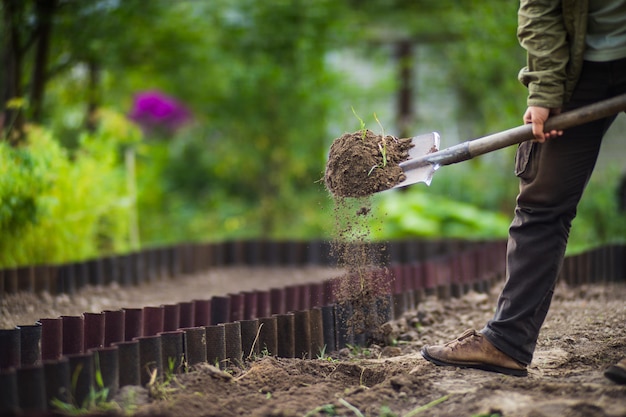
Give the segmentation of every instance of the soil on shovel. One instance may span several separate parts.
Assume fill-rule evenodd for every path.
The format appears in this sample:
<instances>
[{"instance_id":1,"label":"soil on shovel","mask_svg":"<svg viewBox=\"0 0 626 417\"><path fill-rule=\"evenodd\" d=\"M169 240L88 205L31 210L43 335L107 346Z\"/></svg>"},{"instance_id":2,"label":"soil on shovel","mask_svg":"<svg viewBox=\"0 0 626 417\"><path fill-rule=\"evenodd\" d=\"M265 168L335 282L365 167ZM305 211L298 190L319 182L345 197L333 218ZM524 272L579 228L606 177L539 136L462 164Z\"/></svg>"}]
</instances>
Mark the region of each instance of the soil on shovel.
<instances>
[{"instance_id":1,"label":"soil on shovel","mask_svg":"<svg viewBox=\"0 0 626 417\"><path fill-rule=\"evenodd\" d=\"M336 197L362 197L391 188L404 180L405 176L398 164L408 159L408 151L413 146L410 138L400 139L388 135L384 136L376 134L369 130L344 134L335 140L331 146L324 179L327 189Z\"/></svg>"}]
</instances>

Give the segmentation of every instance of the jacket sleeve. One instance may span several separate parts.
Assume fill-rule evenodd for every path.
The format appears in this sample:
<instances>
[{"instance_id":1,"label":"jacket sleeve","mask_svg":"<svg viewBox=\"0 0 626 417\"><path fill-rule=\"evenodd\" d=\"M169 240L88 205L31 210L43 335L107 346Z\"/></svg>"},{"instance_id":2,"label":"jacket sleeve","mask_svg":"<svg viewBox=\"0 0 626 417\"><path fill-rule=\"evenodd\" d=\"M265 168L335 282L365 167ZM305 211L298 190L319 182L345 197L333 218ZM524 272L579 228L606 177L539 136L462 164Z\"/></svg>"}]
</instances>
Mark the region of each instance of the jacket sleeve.
<instances>
[{"instance_id":1,"label":"jacket sleeve","mask_svg":"<svg viewBox=\"0 0 626 417\"><path fill-rule=\"evenodd\" d=\"M521 0L518 15L518 25L517 34L520 45L527 51L527 66L520 71L519 79L528 89L527 105L553 108L562 107L565 86L566 70L569 58L569 46L562 11L561 0Z\"/></svg>"}]
</instances>

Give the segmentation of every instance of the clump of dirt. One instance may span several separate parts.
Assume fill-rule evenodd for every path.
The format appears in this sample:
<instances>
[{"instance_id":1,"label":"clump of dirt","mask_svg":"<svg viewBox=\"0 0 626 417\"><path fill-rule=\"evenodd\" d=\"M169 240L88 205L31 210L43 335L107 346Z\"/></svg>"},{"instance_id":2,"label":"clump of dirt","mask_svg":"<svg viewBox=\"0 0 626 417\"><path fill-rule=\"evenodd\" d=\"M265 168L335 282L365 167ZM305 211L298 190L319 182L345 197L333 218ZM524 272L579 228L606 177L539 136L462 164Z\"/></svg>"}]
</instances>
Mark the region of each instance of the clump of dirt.
<instances>
[{"instance_id":1,"label":"clump of dirt","mask_svg":"<svg viewBox=\"0 0 626 417\"><path fill-rule=\"evenodd\" d=\"M387 135L377 135L369 130L346 133L335 140L331 146L324 178L326 187L336 197L362 197L389 189L401 182L406 178L399 164L409 158L408 150L413 146L410 138L402 139Z\"/></svg>"}]
</instances>

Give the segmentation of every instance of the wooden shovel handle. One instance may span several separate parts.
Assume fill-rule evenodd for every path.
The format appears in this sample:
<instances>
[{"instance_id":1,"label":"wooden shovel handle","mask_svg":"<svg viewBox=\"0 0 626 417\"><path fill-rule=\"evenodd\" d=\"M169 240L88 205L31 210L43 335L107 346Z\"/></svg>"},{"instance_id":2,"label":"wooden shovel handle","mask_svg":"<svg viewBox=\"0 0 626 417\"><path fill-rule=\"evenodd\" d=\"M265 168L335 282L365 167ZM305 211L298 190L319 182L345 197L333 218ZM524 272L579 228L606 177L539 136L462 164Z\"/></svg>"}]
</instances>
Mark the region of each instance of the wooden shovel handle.
<instances>
[{"instance_id":1,"label":"wooden shovel handle","mask_svg":"<svg viewBox=\"0 0 626 417\"><path fill-rule=\"evenodd\" d=\"M529 140L534 138L531 124L527 124L469 141L409 161L412 168L429 163L435 165L448 165L464 161L474 157ZM561 130L580 125L610 116L626 110L626 93L611 98L551 117L547 120L544 127L544 131Z\"/></svg>"}]
</instances>

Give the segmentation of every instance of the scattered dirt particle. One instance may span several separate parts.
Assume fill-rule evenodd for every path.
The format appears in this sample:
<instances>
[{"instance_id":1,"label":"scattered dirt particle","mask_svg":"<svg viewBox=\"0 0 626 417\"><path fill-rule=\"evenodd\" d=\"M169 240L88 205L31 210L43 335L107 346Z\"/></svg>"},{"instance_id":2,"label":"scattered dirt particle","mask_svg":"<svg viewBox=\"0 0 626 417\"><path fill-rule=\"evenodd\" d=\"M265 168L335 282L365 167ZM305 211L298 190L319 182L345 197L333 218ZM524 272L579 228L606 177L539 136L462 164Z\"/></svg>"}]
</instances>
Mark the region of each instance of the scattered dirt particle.
<instances>
[{"instance_id":1,"label":"scattered dirt particle","mask_svg":"<svg viewBox=\"0 0 626 417\"><path fill-rule=\"evenodd\" d=\"M356 213L356 214L361 216L365 216L370 213L371 209L371 207L368 207L364 206L358 209Z\"/></svg>"}]
</instances>

